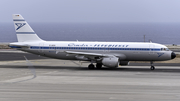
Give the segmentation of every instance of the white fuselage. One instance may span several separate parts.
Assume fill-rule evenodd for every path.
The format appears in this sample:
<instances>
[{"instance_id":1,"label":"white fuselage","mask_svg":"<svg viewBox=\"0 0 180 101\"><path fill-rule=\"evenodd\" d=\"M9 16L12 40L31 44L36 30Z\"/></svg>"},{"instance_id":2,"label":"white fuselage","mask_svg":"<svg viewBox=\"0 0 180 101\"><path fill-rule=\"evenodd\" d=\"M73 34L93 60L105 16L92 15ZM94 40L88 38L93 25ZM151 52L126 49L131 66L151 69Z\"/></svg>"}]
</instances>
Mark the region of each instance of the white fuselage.
<instances>
[{"instance_id":1,"label":"white fuselage","mask_svg":"<svg viewBox=\"0 0 180 101\"><path fill-rule=\"evenodd\" d=\"M48 57L60 59L73 60L77 60L76 54L67 53L69 52L67 51L74 52L83 52L93 54L93 53L96 54L109 55L113 55L117 57L122 61L157 61L170 60L172 51L167 50L167 47L163 45L154 43L148 43L128 42L74 42L66 41L68 42L58 41L42 41L38 42L22 42L18 44L25 44L29 47L20 48L18 49L32 53L37 54ZM13 46L13 42L11 45Z\"/></svg>"}]
</instances>

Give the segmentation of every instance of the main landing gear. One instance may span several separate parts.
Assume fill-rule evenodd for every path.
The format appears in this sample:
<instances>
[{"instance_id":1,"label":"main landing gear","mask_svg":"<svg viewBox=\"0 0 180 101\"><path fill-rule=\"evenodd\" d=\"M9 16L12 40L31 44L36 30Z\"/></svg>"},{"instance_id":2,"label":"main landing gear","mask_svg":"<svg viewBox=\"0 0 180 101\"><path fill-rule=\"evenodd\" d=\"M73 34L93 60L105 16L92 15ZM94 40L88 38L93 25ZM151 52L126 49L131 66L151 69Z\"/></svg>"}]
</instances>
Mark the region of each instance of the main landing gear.
<instances>
[{"instance_id":1,"label":"main landing gear","mask_svg":"<svg viewBox=\"0 0 180 101\"><path fill-rule=\"evenodd\" d=\"M101 69L102 67L102 63L97 63L96 66L97 69ZM88 69L92 69L90 70L95 69L95 67L92 63L88 66Z\"/></svg>"},{"instance_id":2,"label":"main landing gear","mask_svg":"<svg viewBox=\"0 0 180 101\"><path fill-rule=\"evenodd\" d=\"M88 67L88 69L92 70L93 69L96 67L92 64L91 63Z\"/></svg>"},{"instance_id":3,"label":"main landing gear","mask_svg":"<svg viewBox=\"0 0 180 101\"><path fill-rule=\"evenodd\" d=\"M153 70L156 68L153 66L153 61L151 61L151 65L150 69Z\"/></svg>"},{"instance_id":4,"label":"main landing gear","mask_svg":"<svg viewBox=\"0 0 180 101\"><path fill-rule=\"evenodd\" d=\"M102 67L102 63L97 63L96 66L97 69L101 69Z\"/></svg>"}]
</instances>

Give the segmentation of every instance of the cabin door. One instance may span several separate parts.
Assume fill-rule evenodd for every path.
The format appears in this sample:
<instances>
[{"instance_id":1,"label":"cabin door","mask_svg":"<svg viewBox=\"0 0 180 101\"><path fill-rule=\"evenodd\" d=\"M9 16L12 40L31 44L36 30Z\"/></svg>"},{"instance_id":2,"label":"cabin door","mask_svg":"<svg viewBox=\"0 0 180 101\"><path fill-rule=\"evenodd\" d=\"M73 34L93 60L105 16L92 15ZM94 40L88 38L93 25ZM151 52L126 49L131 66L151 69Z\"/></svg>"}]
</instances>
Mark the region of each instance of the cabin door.
<instances>
[{"instance_id":1,"label":"cabin door","mask_svg":"<svg viewBox=\"0 0 180 101\"><path fill-rule=\"evenodd\" d=\"M152 49L154 49L154 45L149 45L149 54L154 54L154 50Z\"/></svg>"},{"instance_id":2,"label":"cabin door","mask_svg":"<svg viewBox=\"0 0 180 101\"><path fill-rule=\"evenodd\" d=\"M39 43L39 52L42 53L44 49L44 47L43 49L44 43Z\"/></svg>"}]
</instances>

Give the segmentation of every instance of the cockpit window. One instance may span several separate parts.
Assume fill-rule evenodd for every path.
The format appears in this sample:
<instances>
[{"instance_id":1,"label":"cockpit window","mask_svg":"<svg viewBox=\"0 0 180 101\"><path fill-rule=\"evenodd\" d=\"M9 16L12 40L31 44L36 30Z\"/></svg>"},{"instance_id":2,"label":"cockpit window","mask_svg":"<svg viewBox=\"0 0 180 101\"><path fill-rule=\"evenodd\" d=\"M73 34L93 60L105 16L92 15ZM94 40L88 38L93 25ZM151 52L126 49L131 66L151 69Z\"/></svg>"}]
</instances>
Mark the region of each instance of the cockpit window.
<instances>
[{"instance_id":1,"label":"cockpit window","mask_svg":"<svg viewBox=\"0 0 180 101\"><path fill-rule=\"evenodd\" d=\"M161 51L169 51L169 49L167 48L161 48Z\"/></svg>"}]
</instances>

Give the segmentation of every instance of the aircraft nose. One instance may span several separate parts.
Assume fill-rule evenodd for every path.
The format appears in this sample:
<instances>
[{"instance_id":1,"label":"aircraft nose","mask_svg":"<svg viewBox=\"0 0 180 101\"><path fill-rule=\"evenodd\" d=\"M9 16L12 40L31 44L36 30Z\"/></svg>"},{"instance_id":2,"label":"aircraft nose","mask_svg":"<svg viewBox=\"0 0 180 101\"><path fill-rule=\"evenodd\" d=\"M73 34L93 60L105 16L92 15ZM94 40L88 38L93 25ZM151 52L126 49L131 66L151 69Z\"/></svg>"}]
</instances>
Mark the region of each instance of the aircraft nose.
<instances>
[{"instance_id":1,"label":"aircraft nose","mask_svg":"<svg viewBox=\"0 0 180 101\"><path fill-rule=\"evenodd\" d=\"M171 54L171 59L173 59L177 56L176 55L173 51Z\"/></svg>"}]
</instances>

